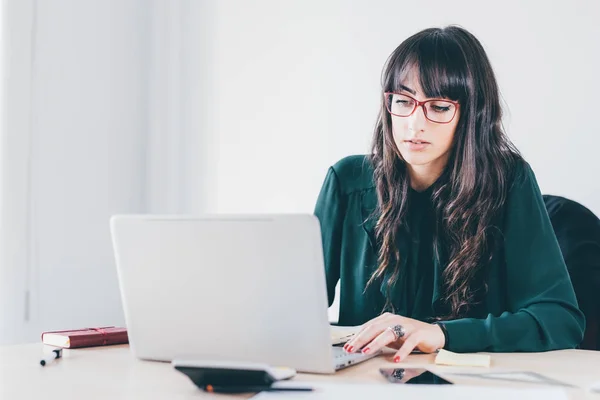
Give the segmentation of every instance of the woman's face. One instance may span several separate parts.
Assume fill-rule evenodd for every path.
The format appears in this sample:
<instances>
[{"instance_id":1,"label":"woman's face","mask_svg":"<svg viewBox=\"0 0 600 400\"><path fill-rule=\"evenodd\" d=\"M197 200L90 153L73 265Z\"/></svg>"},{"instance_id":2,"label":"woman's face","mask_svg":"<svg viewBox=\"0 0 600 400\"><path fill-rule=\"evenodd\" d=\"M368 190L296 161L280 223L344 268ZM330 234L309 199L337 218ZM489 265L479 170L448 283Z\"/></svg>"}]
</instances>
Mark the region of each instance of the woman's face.
<instances>
[{"instance_id":1,"label":"woman's face","mask_svg":"<svg viewBox=\"0 0 600 400\"><path fill-rule=\"evenodd\" d=\"M449 123L436 123L426 118L422 106L417 107L411 115L406 117L391 115L394 141L403 159L413 167L420 166L442 170L447 163L452 146L455 132L460 116L460 110L452 103L440 101L427 103L425 107L429 118L439 121L446 121L452 118ZM412 70L403 81L403 90L398 93L407 95L419 101L432 100L425 97L419 82L419 75ZM397 114L404 114L410 111L414 106L414 102L407 97L392 95L389 100L392 111Z\"/></svg>"}]
</instances>

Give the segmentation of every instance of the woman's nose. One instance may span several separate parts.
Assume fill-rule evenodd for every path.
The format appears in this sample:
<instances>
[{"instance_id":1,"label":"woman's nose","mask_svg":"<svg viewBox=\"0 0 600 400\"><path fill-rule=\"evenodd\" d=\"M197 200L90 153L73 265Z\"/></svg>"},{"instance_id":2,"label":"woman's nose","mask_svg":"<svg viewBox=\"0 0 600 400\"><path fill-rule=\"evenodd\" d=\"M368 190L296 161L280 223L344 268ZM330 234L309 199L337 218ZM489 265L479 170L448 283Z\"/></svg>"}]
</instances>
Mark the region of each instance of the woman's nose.
<instances>
[{"instance_id":1,"label":"woman's nose","mask_svg":"<svg viewBox=\"0 0 600 400\"><path fill-rule=\"evenodd\" d=\"M408 126L411 130L416 131L422 131L424 128L427 121L423 107L424 106L418 106L411 116L409 116Z\"/></svg>"}]
</instances>

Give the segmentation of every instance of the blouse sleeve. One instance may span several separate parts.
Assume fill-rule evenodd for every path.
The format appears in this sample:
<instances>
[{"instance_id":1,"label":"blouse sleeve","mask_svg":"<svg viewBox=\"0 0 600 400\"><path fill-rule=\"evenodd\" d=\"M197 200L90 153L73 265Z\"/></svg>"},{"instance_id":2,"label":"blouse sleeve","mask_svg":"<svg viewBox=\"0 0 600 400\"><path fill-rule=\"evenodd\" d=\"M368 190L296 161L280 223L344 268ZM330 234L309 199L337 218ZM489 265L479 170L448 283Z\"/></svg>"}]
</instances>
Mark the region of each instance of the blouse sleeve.
<instances>
[{"instance_id":1,"label":"blouse sleeve","mask_svg":"<svg viewBox=\"0 0 600 400\"><path fill-rule=\"evenodd\" d=\"M319 194L314 213L320 222L322 238L327 287L329 306L331 306L334 300L336 285L340 277L340 268L342 233L342 228L345 209L344 199L340 189L340 185L335 170L331 167L328 172Z\"/></svg>"},{"instance_id":2,"label":"blouse sleeve","mask_svg":"<svg viewBox=\"0 0 600 400\"><path fill-rule=\"evenodd\" d=\"M489 315L484 319L465 318L445 322L448 337L449 349L458 352L492 351L503 352L526 351L544 351L556 349L575 348L582 340L585 323L583 314L579 309L568 272L542 198L535 176L529 165L525 164L510 191L507 199L504 236L507 288L507 310L499 315Z\"/></svg>"}]
</instances>

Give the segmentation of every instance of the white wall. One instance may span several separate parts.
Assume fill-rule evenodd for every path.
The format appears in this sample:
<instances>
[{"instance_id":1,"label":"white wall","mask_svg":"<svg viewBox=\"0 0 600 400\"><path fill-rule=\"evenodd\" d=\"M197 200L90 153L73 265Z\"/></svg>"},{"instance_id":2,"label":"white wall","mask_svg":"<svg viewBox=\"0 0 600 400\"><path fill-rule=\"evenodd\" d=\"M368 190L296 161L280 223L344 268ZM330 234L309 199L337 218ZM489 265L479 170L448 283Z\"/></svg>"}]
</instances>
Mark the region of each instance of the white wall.
<instances>
[{"instance_id":1,"label":"white wall","mask_svg":"<svg viewBox=\"0 0 600 400\"><path fill-rule=\"evenodd\" d=\"M379 99L379 80L384 60L402 40L421 29L454 23L469 29L483 42L494 67L511 116L506 120L508 133L534 168L544 192L562 194L583 202L600 214L600 186L590 173L597 164L597 150L600 145L600 129L594 117L600 85L597 73L600 69L600 24L600 2L594 0L562 2L534 1L523 2L441 1L414 2L402 1L259 1L228 0L216 2L214 42L214 54L210 61L215 72L213 89L216 130L207 133L215 138L218 164L214 189L206 194L214 197L217 211L311 211L327 167L345 154L367 152Z\"/></svg>"},{"instance_id":2,"label":"white wall","mask_svg":"<svg viewBox=\"0 0 600 400\"><path fill-rule=\"evenodd\" d=\"M41 330L50 329L123 324L123 319L108 227L109 215L118 212L140 212L143 208L144 168L144 131L147 127L148 102L146 85L148 74L149 47L145 39L149 34L149 15L142 0L110 1L38 1L33 84L34 88L33 167L33 254L32 267L34 271L33 293L37 295L32 302Z\"/></svg>"},{"instance_id":3,"label":"white wall","mask_svg":"<svg viewBox=\"0 0 600 400\"><path fill-rule=\"evenodd\" d=\"M227 0L215 2L212 56L207 61L215 75L211 90L212 130L204 133L215 143L205 151L216 160L213 180L205 194L209 198L210 210L222 212L311 212L328 166L347 154L368 152L379 101L380 75L385 59L403 39L424 28L449 24L460 24L481 39L493 64L508 111L505 123L508 133L535 170L543 192L563 195L579 201L600 215L600 184L591 171L597 170L600 127L594 119L600 91L599 2L594 0L561 2L535 1L488 2L484 1L329 1ZM335 319L335 305L330 316ZM198 110L207 105L198 103Z\"/></svg>"},{"instance_id":4,"label":"white wall","mask_svg":"<svg viewBox=\"0 0 600 400\"><path fill-rule=\"evenodd\" d=\"M199 213L205 206L203 170L209 167L209 157L201 157L199 149L207 147L201 132L206 131L205 107L198 109L195 105L207 103L209 72L200 61L208 58L202 54L210 47L209 37L211 4L189 0L169 2L158 0L7 0L2 3L8 35L2 46L2 65L8 72L2 75L3 124L0 134L0 285L0 344L36 341L43 330L124 324L108 222L111 215L121 213Z\"/></svg>"},{"instance_id":5,"label":"white wall","mask_svg":"<svg viewBox=\"0 0 600 400\"><path fill-rule=\"evenodd\" d=\"M9 2L5 0L2 4L2 18L1 22L2 38L2 72L0 84L1 109L0 146L0 302L1 309L0 320L0 343L23 337L31 326L30 288L31 272L29 267L31 256L29 245L31 234L30 225L29 178L32 172L30 167L31 131L31 56L30 45L32 40L33 8L32 1Z\"/></svg>"},{"instance_id":6,"label":"white wall","mask_svg":"<svg viewBox=\"0 0 600 400\"><path fill-rule=\"evenodd\" d=\"M507 130L536 171L542 190L574 198L600 214L599 186L592 176L600 133L593 118L600 86L596 73L600 68L599 24L600 4L594 0L555 3L543 1L489 3L477 1L384 1L172 0L3 0L10 5L11 38L5 40L10 46L8 93L1 149L2 263L0 267L1 343L38 340L41 329L124 323L108 230L108 216L119 212L312 212L327 167L344 155L367 152L379 102L379 81L384 60L403 39L423 28L457 22L477 35L488 51L510 112ZM35 19L29 12L37 4Z\"/></svg>"}]
</instances>

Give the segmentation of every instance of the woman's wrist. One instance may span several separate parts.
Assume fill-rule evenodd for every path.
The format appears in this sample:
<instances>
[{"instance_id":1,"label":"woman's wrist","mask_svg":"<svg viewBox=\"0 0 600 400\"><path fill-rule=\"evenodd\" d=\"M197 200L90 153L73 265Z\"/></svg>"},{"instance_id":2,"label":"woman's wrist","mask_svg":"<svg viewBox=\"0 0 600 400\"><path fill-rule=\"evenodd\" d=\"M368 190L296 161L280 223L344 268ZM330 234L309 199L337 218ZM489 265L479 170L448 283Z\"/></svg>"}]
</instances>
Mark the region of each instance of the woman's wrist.
<instances>
[{"instance_id":1,"label":"woman's wrist","mask_svg":"<svg viewBox=\"0 0 600 400\"><path fill-rule=\"evenodd\" d=\"M442 322L434 322L433 324L438 326L440 329L443 335L443 343L440 349L444 349L448 348L449 344L448 335L446 327L444 323Z\"/></svg>"}]
</instances>

